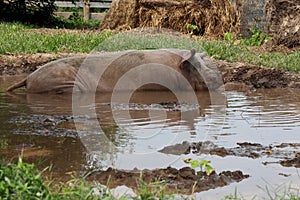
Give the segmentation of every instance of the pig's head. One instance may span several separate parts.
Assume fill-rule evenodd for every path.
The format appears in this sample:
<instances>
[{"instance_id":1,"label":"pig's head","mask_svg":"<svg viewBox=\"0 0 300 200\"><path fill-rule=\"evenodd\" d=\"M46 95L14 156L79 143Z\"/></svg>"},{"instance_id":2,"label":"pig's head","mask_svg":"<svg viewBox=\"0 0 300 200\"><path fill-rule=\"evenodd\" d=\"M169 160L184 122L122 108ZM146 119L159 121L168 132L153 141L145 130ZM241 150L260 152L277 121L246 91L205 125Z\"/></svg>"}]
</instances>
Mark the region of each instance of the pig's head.
<instances>
[{"instance_id":1,"label":"pig's head","mask_svg":"<svg viewBox=\"0 0 300 200\"><path fill-rule=\"evenodd\" d=\"M195 90L204 90L208 88L209 89L216 89L221 86L223 82L220 74L217 69L212 60L209 61L211 62L206 62L202 59L208 55L205 53L196 53L196 49L193 49L189 52L185 52L182 56L182 60L179 67L182 73L187 79Z\"/></svg>"}]
</instances>

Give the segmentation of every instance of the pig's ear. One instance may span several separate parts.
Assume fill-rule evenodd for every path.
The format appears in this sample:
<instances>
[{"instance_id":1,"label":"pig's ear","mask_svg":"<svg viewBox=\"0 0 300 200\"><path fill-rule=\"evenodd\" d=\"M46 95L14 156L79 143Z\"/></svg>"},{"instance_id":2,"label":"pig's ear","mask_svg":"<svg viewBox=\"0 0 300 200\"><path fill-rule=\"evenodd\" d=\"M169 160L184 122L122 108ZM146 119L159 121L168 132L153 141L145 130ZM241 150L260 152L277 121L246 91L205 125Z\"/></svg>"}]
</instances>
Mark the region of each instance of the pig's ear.
<instances>
[{"instance_id":1,"label":"pig's ear","mask_svg":"<svg viewBox=\"0 0 300 200\"><path fill-rule=\"evenodd\" d=\"M180 64L180 69L185 69L189 70L189 67L192 65L191 62L196 53L196 51L193 47L193 49L191 49L191 51L184 55L183 56L182 62Z\"/></svg>"}]
</instances>

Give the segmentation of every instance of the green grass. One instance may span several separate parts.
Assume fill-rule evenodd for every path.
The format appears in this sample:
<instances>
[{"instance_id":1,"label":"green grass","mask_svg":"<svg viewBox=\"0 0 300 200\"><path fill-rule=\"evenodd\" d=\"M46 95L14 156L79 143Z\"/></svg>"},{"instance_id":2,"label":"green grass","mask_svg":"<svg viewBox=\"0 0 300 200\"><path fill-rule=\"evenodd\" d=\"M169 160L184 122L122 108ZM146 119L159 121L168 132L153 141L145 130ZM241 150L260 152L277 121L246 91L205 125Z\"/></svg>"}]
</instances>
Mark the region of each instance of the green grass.
<instances>
[{"instance_id":1,"label":"green grass","mask_svg":"<svg viewBox=\"0 0 300 200\"><path fill-rule=\"evenodd\" d=\"M66 182L54 183L53 180L44 181L42 175L43 172L39 172L36 168L34 164L25 163L20 157L18 161L19 162L6 165L0 162L0 199L14 200L33 199L62 200L60 199L81 200L117 200L112 195L108 187L95 183L89 183L83 178L79 178L73 177L70 181ZM165 200L173 199L173 195L165 195L166 188L164 183L158 181L148 185L141 179L139 180L140 186L139 196L134 197L133 199L150 200L158 199ZM119 200L124 200L129 199L124 197L120 197Z\"/></svg>"},{"instance_id":2,"label":"green grass","mask_svg":"<svg viewBox=\"0 0 300 200\"><path fill-rule=\"evenodd\" d=\"M101 199L113 199L113 198L108 189L101 185L93 184L89 183L82 178L72 178L69 182L65 183L53 183L53 180L48 181L44 181L42 177L42 173L37 170L34 164L25 163L20 157L18 162L7 165L0 163L0 199L15 200L20 200L27 199L29 200L34 199L39 200L37 199L57 200L66 199L83 200L90 199L88 200ZM99 195L95 195L95 190L99 191Z\"/></svg>"},{"instance_id":3,"label":"green grass","mask_svg":"<svg viewBox=\"0 0 300 200\"><path fill-rule=\"evenodd\" d=\"M281 53L277 52L267 53L269 52L261 53L257 53L250 50L247 46L239 45L234 45L230 43L222 41L203 41L200 42L209 55L219 60L226 60L231 62L235 62L237 61L250 63L256 65L263 66L271 68L278 68L291 71L300 71L300 51L295 52L288 54Z\"/></svg>"},{"instance_id":4,"label":"green grass","mask_svg":"<svg viewBox=\"0 0 300 200\"><path fill-rule=\"evenodd\" d=\"M44 31L39 32L39 29L32 29L32 27L24 25L17 23L9 24L11 23L0 23L0 54L13 53L41 53L64 52L89 52L96 46L103 41L113 33L109 32L110 31L100 33L95 31L73 31L67 30L63 31L59 30L48 33Z\"/></svg>"},{"instance_id":5,"label":"green grass","mask_svg":"<svg viewBox=\"0 0 300 200\"><path fill-rule=\"evenodd\" d=\"M249 49L249 47L244 45L235 45L231 42L222 40L216 41L209 41L201 40L197 41L188 37L180 37L170 34L158 35L154 36L149 34L130 34L126 33L114 34L110 31L101 32L96 30L90 31L69 31L57 29L56 31L46 32L40 31L32 27L16 23L0 23L0 54L13 53L41 53L64 52L72 53L86 52L90 52L94 50L109 51L113 51L131 49L147 49L170 48L189 49L194 48L200 51L205 51L211 56L216 59L221 59L233 62L239 61L267 67L279 68L291 71L300 71L300 51L287 54L281 53L257 53Z\"/></svg>"},{"instance_id":6,"label":"green grass","mask_svg":"<svg viewBox=\"0 0 300 200\"><path fill-rule=\"evenodd\" d=\"M44 185L41 178L41 174L35 168L33 164L24 163L21 158L20 158L17 164L11 164L6 166L4 165L0 165L0 195L1 199L44 199L48 197L50 193L49 189Z\"/></svg>"}]
</instances>

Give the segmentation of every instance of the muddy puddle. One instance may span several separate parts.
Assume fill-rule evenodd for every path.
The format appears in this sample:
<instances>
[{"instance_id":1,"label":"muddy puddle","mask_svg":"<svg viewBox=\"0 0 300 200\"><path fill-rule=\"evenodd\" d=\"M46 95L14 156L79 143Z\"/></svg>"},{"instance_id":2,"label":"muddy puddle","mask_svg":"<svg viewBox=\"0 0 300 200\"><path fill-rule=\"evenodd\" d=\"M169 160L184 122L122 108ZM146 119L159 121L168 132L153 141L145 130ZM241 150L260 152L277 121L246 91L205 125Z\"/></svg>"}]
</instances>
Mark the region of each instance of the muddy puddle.
<instances>
[{"instance_id":1,"label":"muddy puddle","mask_svg":"<svg viewBox=\"0 0 300 200\"><path fill-rule=\"evenodd\" d=\"M0 98L0 156L7 161L15 160L19 155L23 156L24 160L38 164L41 169L52 164L52 176L65 180L69 178L70 174L79 175L85 174L91 170L98 170L88 178L104 182L109 175L113 181L110 185L115 186L127 183L131 188L134 177L139 177L142 171L150 181L159 178L169 181L169 185L184 193L190 193L196 179L202 180L196 188L196 198L220 198L234 192L235 188L246 198L251 198L255 194L259 197L267 196L267 193L257 187L274 189L279 194L281 185L299 187L300 179L298 175L300 164L300 94L298 90L286 89L272 89L258 90L246 93L231 91L225 92L226 102L226 107L220 107L212 101L210 94L206 92L197 93L198 104L183 102L178 102L176 96L169 92L137 92L130 98L130 102L110 101L111 94L98 94L94 96L84 95L79 97L81 104L74 104L71 95L40 95L26 94L21 90L14 94L3 93L4 88L10 83L21 77L4 78L0 80L1 89ZM215 172L209 177L202 174L201 178L197 177L195 171L191 170L182 159L210 160ZM213 96L218 98L222 96Z\"/></svg>"}]
</instances>

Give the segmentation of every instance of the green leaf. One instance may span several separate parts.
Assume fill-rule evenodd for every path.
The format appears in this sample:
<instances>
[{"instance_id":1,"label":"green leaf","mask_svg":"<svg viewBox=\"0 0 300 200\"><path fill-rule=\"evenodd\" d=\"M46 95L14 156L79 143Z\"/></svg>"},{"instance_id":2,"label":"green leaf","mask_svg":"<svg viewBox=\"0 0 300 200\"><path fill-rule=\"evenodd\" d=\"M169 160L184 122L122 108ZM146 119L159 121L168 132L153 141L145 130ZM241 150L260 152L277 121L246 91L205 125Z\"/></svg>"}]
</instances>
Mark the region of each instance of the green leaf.
<instances>
[{"instance_id":1,"label":"green leaf","mask_svg":"<svg viewBox=\"0 0 300 200\"><path fill-rule=\"evenodd\" d=\"M194 169L201 166L200 165L200 164L198 160L192 160L191 163L191 168Z\"/></svg>"},{"instance_id":2,"label":"green leaf","mask_svg":"<svg viewBox=\"0 0 300 200\"><path fill-rule=\"evenodd\" d=\"M205 167L205 171L208 176L214 171L214 168L210 165L206 165Z\"/></svg>"},{"instance_id":3,"label":"green leaf","mask_svg":"<svg viewBox=\"0 0 300 200\"><path fill-rule=\"evenodd\" d=\"M211 161L207 160L202 160L199 162L201 166L209 165Z\"/></svg>"}]
</instances>

